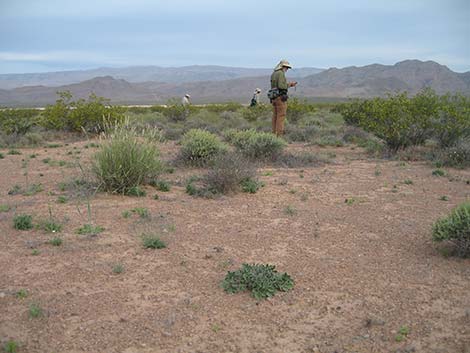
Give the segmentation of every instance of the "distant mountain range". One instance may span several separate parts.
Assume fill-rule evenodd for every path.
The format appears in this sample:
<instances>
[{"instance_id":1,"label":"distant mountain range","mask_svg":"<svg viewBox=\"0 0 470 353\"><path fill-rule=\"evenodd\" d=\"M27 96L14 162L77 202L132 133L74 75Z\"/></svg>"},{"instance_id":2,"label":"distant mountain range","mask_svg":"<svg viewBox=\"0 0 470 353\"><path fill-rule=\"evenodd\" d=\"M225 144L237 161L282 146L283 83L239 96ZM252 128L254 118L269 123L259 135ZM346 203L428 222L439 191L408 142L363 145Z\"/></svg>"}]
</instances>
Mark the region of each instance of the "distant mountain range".
<instances>
[{"instance_id":1,"label":"distant mountain range","mask_svg":"<svg viewBox=\"0 0 470 353\"><path fill-rule=\"evenodd\" d=\"M81 82L57 86L27 86L6 90L0 88L0 106L42 106L53 103L57 98L56 92L69 90L75 98L87 98L92 92L99 96L109 98L114 104L154 104L165 103L169 99L175 97L180 98L186 93L191 94L193 103L201 103L235 101L248 103L255 87L263 89L262 100L267 100L265 93L269 88L269 77L272 69L256 69L228 68L217 66L193 66L181 68L137 67L124 69L101 69L85 71L66 72L62 73L69 80L78 73L90 75L101 70L122 70L115 74L128 78L110 75L91 78ZM404 90L414 95L425 87L430 87L440 94L451 92L460 92L470 96L470 72L456 73L444 66L432 61L405 60L394 65L385 65L375 64L362 67L331 68L327 70L305 68L289 71L288 78L299 82L298 88L290 90L290 95L303 98L324 100L380 96ZM0 82L5 79L27 82L35 75L45 80L60 82L60 73L45 74L0 75ZM149 76L157 80L146 80Z\"/></svg>"},{"instance_id":2,"label":"distant mountain range","mask_svg":"<svg viewBox=\"0 0 470 353\"><path fill-rule=\"evenodd\" d=\"M52 87L73 84L99 77L110 76L116 79L122 79L131 83L135 83L152 81L170 83L178 83L202 81L218 81L248 77L265 76L270 74L273 69L259 68L247 68L216 66L205 66L195 65L193 66L177 67L139 66L120 68L101 68L89 70L40 73L10 74L0 74L0 89L10 89L27 86L35 86L39 85ZM290 73L292 77L303 77L321 72L324 69L314 68L295 68Z\"/></svg>"}]
</instances>

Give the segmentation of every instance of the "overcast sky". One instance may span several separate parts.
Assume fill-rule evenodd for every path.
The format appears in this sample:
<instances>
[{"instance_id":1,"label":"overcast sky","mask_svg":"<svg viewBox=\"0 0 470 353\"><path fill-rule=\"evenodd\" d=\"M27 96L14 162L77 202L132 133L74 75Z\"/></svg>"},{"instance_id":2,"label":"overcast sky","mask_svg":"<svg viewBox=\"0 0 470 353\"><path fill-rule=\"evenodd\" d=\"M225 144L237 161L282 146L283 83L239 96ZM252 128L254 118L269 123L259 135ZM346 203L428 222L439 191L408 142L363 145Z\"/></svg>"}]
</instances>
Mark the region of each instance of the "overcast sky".
<instances>
[{"instance_id":1,"label":"overcast sky","mask_svg":"<svg viewBox=\"0 0 470 353\"><path fill-rule=\"evenodd\" d=\"M321 1L307 0L234 0L228 1L202 0L0 0L0 73L42 72L93 68L107 66L113 67L139 65L180 66L198 64L250 67L272 67L282 58L287 58L294 67L331 67L360 66L374 63L391 64L407 59L434 60L458 72L470 71L470 0L326 0Z\"/></svg>"}]
</instances>

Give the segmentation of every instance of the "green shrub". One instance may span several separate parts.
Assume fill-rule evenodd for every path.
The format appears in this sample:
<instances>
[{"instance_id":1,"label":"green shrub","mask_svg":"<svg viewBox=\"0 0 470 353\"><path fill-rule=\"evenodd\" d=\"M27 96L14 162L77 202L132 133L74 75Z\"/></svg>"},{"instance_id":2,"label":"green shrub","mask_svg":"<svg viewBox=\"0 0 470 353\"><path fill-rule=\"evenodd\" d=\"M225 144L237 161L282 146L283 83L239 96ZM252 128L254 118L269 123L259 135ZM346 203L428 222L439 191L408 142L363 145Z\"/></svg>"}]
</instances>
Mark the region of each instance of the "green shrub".
<instances>
[{"instance_id":1,"label":"green shrub","mask_svg":"<svg viewBox=\"0 0 470 353\"><path fill-rule=\"evenodd\" d=\"M29 307L29 316L32 318L37 318L43 316L43 311L41 307L37 304L36 303L32 303Z\"/></svg>"},{"instance_id":2,"label":"green shrub","mask_svg":"<svg viewBox=\"0 0 470 353\"><path fill-rule=\"evenodd\" d=\"M437 152L437 160L444 166L462 168L470 166L470 139L462 140L458 142L453 146L442 149Z\"/></svg>"},{"instance_id":3,"label":"green shrub","mask_svg":"<svg viewBox=\"0 0 470 353\"><path fill-rule=\"evenodd\" d=\"M316 111L315 105L310 104L305 101L301 101L296 98L290 98L288 104L286 117L289 123L295 123L300 120L303 116Z\"/></svg>"},{"instance_id":4,"label":"green shrub","mask_svg":"<svg viewBox=\"0 0 470 353\"><path fill-rule=\"evenodd\" d=\"M146 191L142 188L139 186L131 186L125 193L125 195L137 197L143 197L147 195Z\"/></svg>"},{"instance_id":5,"label":"green shrub","mask_svg":"<svg viewBox=\"0 0 470 353\"><path fill-rule=\"evenodd\" d=\"M262 132L257 132L254 130L247 130L245 131L240 131L233 134L232 141L237 150L247 157L253 159L274 159L280 155L287 143L281 138L274 135L274 134Z\"/></svg>"},{"instance_id":6,"label":"green shrub","mask_svg":"<svg viewBox=\"0 0 470 353\"><path fill-rule=\"evenodd\" d=\"M470 202L465 202L455 208L454 208L448 216L440 219L433 225L433 240L437 242L445 241L449 241L456 245L458 255L463 256L470 256Z\"/></svg>"},{"instance_id":7,"label":"green shrub","mask_svg":"<svg viewBox=\"0 0 470 353\"><path fill-rule=\"evenodd\" d=\"M166 247L166 245L158 236L154 235L144 235L142 239L143 245L144 248L157 249L167 248Z\"/></svg>"},{"instance_id":8,"label":"green shrub","mask_svg":"<svg viewBox=\"0 0 470 353\"><path fill-rule=\"evenodd\" d=\"M93 162L92 169L103 189L110 192L127 194L150 178L154 177L160 173L162 166L158 156L158 151L154 142L150 139L140 137L138 133L133 128L126 128L126 125L117 125L105 138L99 150L93 157Z\"/></svg>"},{"instance_id":9,"label":"green shrub","mask_svg":"<svg viewBox=\"0 0 470 353\"><path fill-rule=\"evenodd\" d=\"M23 135L27 133L38 123L39 119L39 111L35 109L7 109L3 110L0 110L0 130L9 135L15 134L19 135Z\"/></svg>"},{"instance_id":10,"label":"green shrub","mask_svg":"<svg viewBox=\"0 0 470 353\"><path fill-rule=\"evenodd\" d=\"M13 220L14 228L18 230L28 230L33 228L32 220L32 216L27 214L19 214L21 215L16 215Z\"/></svg>"},{"instance_id":11,"label":"green shrub","mask_svg":"<svg viewBox=\"0 0 470 353\"><path fill-rule=\"evenodd\" d=\"M158 190L163 192L167 192L170 191L171 187L169 182L162 180L157 180L150 183L150 185L155 187Z\"/></svg>"},{"instance_id":12,"label":"green shrub","mask_svg":"<svg viewBox=\"0 0 470 353\"><path fill-rule=\"evenodd\" d=\"M203 165L206 164L217 155L227 150L227 147L220 140L217 136L207 131L196 129L194 129L187 132L183 137L181 144L181 159L187 163Z\"/></svg>"},{"instance_id":13,"label":"green shrub","mask_svg":"<svg viewBox=\"0 0 470 353\"><path fill-rule=\"evenodd\" d=\"M121 122L124 118L124 109L120 107L115 107L109 106L109 100L99 97L92 93L87 100L81 99L72 102L72 95L67 92L58 92L59 98L54 105L47 106L43 113L41 122L42 126L50 129L76 131L82 132L83 130L91 132L100 132L104 131L107 125L112 125Z\"/></svg>"},{"instance_id":14,"label":"green shrub","mask_svg":"<svg viewBox=\"0 0 470 353\"><path fill-rule=\"evenodd\" d=\"M441 147L450 147L456 145L459 140L470 138L470 98L460 94L452 95L448 94L440 97L438 112L433 122L434 135Z\"/></svg>"},{"instance_id":15,"label":"green shrub","mask_svg":"<svg viewBox=\"0 0 470 353\"><path fill-rule=\"evenodd\" d=\"M278 291L287 291L293 288L294 283L291 277L286 273L279 273L275 270L275 266L271 265L253 264L243 264L241 269L233 272L228 272L222 283L222 286L225 291L229 293L235 293L248 290L252 293L253 297L257 299L265 299L274 295Z\"/></svg>"}]
</instances>

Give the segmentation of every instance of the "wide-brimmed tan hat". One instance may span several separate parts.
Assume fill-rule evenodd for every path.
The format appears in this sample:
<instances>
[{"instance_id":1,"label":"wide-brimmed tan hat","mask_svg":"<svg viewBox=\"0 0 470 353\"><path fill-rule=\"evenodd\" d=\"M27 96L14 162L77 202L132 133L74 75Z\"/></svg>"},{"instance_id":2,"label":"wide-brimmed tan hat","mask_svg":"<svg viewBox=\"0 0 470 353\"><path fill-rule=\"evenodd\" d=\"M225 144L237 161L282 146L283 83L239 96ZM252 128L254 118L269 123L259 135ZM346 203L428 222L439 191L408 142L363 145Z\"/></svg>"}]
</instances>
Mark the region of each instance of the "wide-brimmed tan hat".
<instances>
[{"instance_id":1,"label":"wide-brimmed tan hat","mask_svg":"<svg viewBox=\"0 0 470 353\"><path fill-rule=\"evenodd\" d=\"M260 88L256 88L255 91L255 92L260 93L261 91L261 89Z\"/></svg>"},{"instance_id":2,"label":"wide-brimmed tan hat","mask_svg":"<svg viewBox=\"0 0 470 353\"><path fill-rule=\"evenodd\" d=\"M288 67L286 68L292 69L292 67L288 61L286 60L281 60L277 66L276 66L274 70L276 71L282 69L284 67Z\"/></svg>"},{"instance_id":3,"label":"wide-brimmed tan hat","mask_svg":"<svg viewBox=\"0 0 470 353\"><path fill-rule=\"evenodd\" d=\"M185 97L190 98L191 96L189 94L185 94Z\"/></svg>"}]
</instances>

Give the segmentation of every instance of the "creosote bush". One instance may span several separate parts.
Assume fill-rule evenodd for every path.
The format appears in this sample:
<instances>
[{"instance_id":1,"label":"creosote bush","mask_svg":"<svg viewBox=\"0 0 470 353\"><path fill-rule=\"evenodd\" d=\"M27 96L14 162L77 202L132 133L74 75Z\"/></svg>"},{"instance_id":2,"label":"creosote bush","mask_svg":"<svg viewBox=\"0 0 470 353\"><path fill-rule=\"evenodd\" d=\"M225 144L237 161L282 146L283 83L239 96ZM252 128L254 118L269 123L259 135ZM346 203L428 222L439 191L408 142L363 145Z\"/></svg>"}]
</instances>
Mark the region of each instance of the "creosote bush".
<instances>
[{"instance_id":1,"label":"creosote bush","mask_svg":"<svg viewBox=\"0 0 470 353\"><path fill-rule=\"evenodd\" d=\"M227 146L221 142L217 136L207 131L198 129L191 129L182 137L180 157L186 163L198 165L205 165L212 159L219 154L227 150Z\"/></svg>"},{"instance_id":2,"label":"creosote bush","mask_svg":"<svg viewBox=\"0 0 470 353\"><path fill-rule=\"evenodd\" d=\"M470 203L468 201L453 209L449 215L438 220L433 227L433 240L437 242L448 241L455 244L458 256L470 256Z\"/></svg>"},{"instance_id":3,"label":"creosote bush","mask_svg":"<svg viewBox=\"0 0 470 353\"><path fill-rule=\"evenodd\" d=\"M222 286L225 291L229 293L235 293L248 290L251 291L253 297L257 299L265 299L272 296L278 291L287 291L293 288L294 283L291 277L286 273L278 273L273 265L252 264L252 265L244 263L239 270L232 272L229 271L222 283Z\"/></svg>"},{"instance_id":4,"label":"creosote bush","mask_svg":"<svg viewBox=\"0 0 470 353\"><path fill-rule=\"evenodd\" d=\"M99 182L102 189L110 192L127 194L143 183L148 179L154 177L160 173L162 168L156 144L150 137L143 137L133 128L124 123L115 127L106 135L102 143L98 152L94 155L92 169Z\"/></svg>"}]
</instances>

